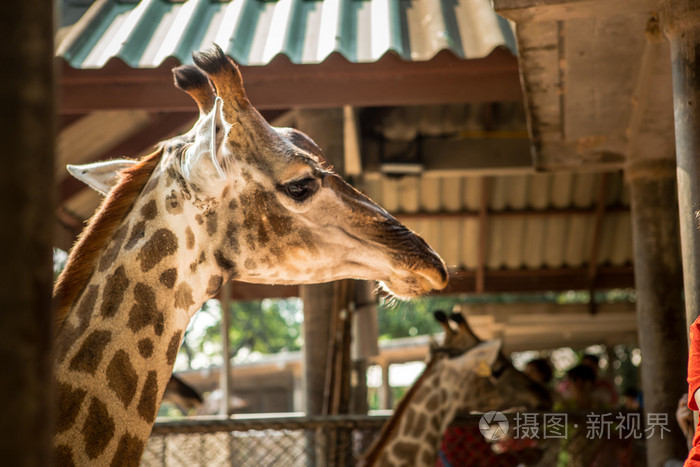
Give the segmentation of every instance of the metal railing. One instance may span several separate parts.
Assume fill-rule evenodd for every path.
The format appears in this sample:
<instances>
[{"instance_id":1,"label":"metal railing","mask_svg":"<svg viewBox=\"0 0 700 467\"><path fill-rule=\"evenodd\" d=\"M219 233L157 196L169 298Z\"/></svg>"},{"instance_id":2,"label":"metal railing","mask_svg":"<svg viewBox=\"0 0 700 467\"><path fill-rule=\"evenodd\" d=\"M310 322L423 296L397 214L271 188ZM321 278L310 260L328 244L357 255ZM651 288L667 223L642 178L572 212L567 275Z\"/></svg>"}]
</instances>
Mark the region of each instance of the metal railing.
<instances>
[{"instance_id":1,"label":"metal railing","mask_svg":"<svg viewBox=\"0 0 700 467\"><path fill-rule=\"evenodd\" d=\"M261 418L248 419L230 418L186 419L156 423L141 462L142 466L192 467L207 466L263 467L268 466L300 467L304 466L337 467L353 466L378 434L388 416L350 416ZM498 417L484 418L480 415L462 416L454 420L445 433L437 466L497 466L534 465L546 467L559 465L578 466L644 466L644 442L649 432L642 423L638 432L599 413L560 413L502 414Z\"/></svg>"}]
</instances>

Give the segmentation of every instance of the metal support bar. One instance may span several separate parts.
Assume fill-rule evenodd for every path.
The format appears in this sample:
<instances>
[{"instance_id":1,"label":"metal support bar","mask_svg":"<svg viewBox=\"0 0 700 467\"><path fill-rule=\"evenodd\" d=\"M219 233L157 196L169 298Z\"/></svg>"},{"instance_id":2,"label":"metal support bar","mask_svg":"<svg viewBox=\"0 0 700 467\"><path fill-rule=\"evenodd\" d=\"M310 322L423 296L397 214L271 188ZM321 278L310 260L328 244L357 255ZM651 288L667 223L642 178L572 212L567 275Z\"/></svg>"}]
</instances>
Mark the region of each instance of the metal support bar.
<instances>
[{"instance_id":1,"label":"metal support bar","mask_svg":"<svg viewBox=\"0 0 700 467\"><path fill-rule=\"evenodd\" d=\"M222 370L220 373L220 382L221 398L219 412L222 415L228 416L230 413L230 402L231 382L230 378L231 368L230 361L231 357L230 352L230 341L229 337L230 321L230 294L231 283L227 282L222 286L221 301L221 326L222 348Z\"/></svg>"}]
</instances>

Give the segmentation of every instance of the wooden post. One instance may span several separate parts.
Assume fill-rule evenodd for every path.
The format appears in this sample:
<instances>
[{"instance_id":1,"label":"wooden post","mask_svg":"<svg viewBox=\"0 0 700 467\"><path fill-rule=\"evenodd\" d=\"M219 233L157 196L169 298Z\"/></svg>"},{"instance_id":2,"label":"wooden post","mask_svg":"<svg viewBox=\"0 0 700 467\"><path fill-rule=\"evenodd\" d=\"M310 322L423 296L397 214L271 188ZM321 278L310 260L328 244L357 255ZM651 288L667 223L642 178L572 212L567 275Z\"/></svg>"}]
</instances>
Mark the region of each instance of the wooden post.
<instances>
[{"instance_id":1,"label":"wooden post","mask_svg":"<svg viewBox=\"0 0 700 467\"><path fill-rule=\"evenodd\" d=\"M700 313L700 160L698 156L700 152L700 67L700 6L695 0L675 0L666 2L663 19L664 31L670 42L672 66L677 169L681 243L682 249L687 324L691 324Z\"/></svg>"},{"instance_id":2,"label":"wooden post","mask_svg":"<svg viewBox=\"0 0 700 467\"><path fill-rule=\"evenodd\" d=\"M3 374L0 390L3 408L0 412L0 449L3 465L40 466L51 465L51 445L53 426L51 335L53 317L51 308L53 207L54 136L55 106L53 64L53 2L29 0L21 2L2 2L0 8L0 25L4 35L0 45L4 66L0 78L0 138L2 142L3 166L0 172L0 210L3 220L0 236L3 247L0 275L0 358Z\"/></svg>"},{"instance_id":3,"label":"wooden post","mask_svg":"<svg viewBox=\"0 0 700 467\"><path fill-rule=\"evenodd\" d=\"M230 344L229 333L230 325L231 283L226 281L221 291L221 299L220 303L221 309L221 319L220 328L222 339L222 362L220 374L220 384L221 398L219 410L220 415L226 416L230 415L231 410L230 403L231 383Z\"/></svg>"},{"instance_id":4,"label":"wooden post","mask_svg":"<svg viewBox=\"0 0 700 467\"><path fill-rule=\"evenodd\" d=\"M668 458L685 458L687 451L684 438L675 421L675 413L678 399L687 389L685 378L688 352L685 338L686 328L682 296L682 270L680 253L675 174L675 162L670 159L639 161L627 168L626 174L630 184L634 249L635 276L637 295L638 334L642 357L641 370L645 412L648 417L667 417L663 427L670 429L662 438L658 429L655 434L646 439L647 464L651 466L662 466Z\"/></svg>"}]
</instances>

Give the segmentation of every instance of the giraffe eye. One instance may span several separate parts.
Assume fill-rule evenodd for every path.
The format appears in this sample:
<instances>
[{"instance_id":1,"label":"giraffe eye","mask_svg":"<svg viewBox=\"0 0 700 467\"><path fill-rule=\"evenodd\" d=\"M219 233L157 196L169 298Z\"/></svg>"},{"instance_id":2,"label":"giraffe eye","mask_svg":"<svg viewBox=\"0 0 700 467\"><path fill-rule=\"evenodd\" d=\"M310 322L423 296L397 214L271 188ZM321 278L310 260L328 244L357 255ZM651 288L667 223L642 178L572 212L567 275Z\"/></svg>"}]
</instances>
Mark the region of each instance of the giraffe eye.
<instances>
[{"instance_id":1,"label":"giraffe eye","mask_svg":"<svg viewBox=\"0 0 700 467\"><path fill-rule=\"evenodd\" d=\"M284 185L284 192L291 198L296 201L300 202L304 201L314 194L318 189L318 181L313 178L307 178L296 181Z\"/></svg>"}]
</instances>

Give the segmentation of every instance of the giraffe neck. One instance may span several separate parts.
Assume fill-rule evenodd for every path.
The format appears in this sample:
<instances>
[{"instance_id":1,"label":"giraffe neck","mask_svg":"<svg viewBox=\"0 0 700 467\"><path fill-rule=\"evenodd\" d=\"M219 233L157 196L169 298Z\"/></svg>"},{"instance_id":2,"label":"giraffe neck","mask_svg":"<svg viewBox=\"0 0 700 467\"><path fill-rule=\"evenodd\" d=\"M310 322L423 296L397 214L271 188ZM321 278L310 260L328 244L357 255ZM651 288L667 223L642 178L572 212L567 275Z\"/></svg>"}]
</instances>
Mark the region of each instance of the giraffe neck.
<instances>
[{"instance_id":1,"label":"giraffe neck","mask_svg":"<svg viewBox=\"0 0 700 467\"><path fill-rule=\"evenodd\" d=\"M139 198L94 263L93 272L82 288L57 336L55 368L58 406L55 446L58 463L118 465L138 462L151 430L185 330L191 317L205 300L216 293L227 276L216 258L216 253L207 249L214 227L204 216L186 212L196 208L186 204L171 204L160 195ZM182 223L183 218L196 219L190 224ZM166 215L159 215L160 211L174 211ZM164 193L156 188L153 193Z\"/></svg>"},{"instance_id":2,"label":"giraffe neck","mask_svg":"<svg viewBox=\"0 0 700 467\"><path fill-rule=\"evenodd\" d=\"M422 465L431 466L435 464L439 445L443 432L456 413L457 406L451 403L452 395L447 392L453 390L442 381L445 375L444 363L446 358L432 358L428 363L423 373L406 394L395 411L392 417L383 428L378 438L365 455L364 462L366 466Z\"/></svg>"}]
</instances>

